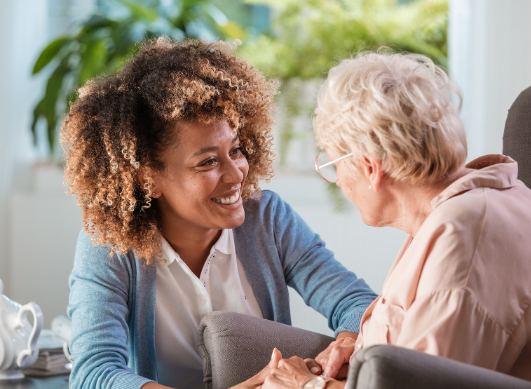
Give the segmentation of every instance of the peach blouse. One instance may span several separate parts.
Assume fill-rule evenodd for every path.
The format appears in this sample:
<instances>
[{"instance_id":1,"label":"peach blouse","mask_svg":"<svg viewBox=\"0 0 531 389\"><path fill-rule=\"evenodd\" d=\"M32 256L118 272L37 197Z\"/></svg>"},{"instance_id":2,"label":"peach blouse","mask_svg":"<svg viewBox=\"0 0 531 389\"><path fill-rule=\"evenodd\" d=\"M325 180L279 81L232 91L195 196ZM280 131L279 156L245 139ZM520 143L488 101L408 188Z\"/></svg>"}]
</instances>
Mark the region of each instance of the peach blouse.
<instances>
[{"instance_id":1,"label":"peach blouse","mask_svg":"<svg viewBox=\"0 0 531 389\"><path fill-rule=\"evenodd\" d=\"M503 155L488 155L472 161L467 167L474 170L453 183L431 201L433 211L425 221L414 238L409 236L400 251L386 279L382 293L366 311L362 319L361 332L356 344L356 350L375 344L392 344L437 355L531 380L531 191L517 177L517 162Z\"/></svg>"}]
</instances>

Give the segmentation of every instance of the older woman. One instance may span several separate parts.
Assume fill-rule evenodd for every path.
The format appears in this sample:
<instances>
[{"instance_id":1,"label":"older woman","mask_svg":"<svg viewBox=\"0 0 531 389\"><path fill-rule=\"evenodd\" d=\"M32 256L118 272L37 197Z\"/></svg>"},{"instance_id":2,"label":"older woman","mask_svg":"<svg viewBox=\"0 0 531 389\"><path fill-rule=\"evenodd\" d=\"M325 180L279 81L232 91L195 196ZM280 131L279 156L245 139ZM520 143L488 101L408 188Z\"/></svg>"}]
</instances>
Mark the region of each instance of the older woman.
<instances>
[{"instance_id":1,"label":"older woman","mask_svg":"<svg viewBox=\"0 0 531 389\"><path fill-rule=\"evenodd\" d=\"M316 165L323 178L340 186L344 193L357 207L365 224L378 227L391 226L409 233L388 275L381 294L364 313L361 332L356 341L349 339L336 342L316 358L326 378L334 378L343 364L360 348L376 344L392 344L422 351L531 380L531 242L528 236L531 229L531 192L517 177L517 164L511 158L501 155L487 155L465 165L467 150L465 133L449 92L456 92L445 73L428 58L418 55L388 54L381 52L362 54L342 62L331 71L320 92L314 125L319 145L326 151L317 158ZM300 359L281 360L265 381L264 388L283 387L299 387L319 383ZM344 382L334 381L320 384L332 388L344 386Z\"/></svg>"},{"instance_id":2,"label":"older woman","mask_svg":"<svg viewBox=\"0 0 531 389\"><path fill-rule=\"evenodd\" d=\"M71 289L68 312L72 319L73 335L70 347L74 363L70 382L73 389L141 388L146 389L167 388L192 389L204 387L202 366L197 347L197 334L200 321L209 312L220 310L237 312L290 324L288 285L297 290L307 303L325 315L337 336L356 336L363 313L376 296L367 285L335 260L322 241L278 195L267 191L260 193L259 183L272 176L272 132L275 86L255 69L236 57L231 46L222 42L209 44L196 41L175 42L163 38L146 42L118 74L100 78L82 88L66 119L62 135L66 156L66 179L83 212L84 230L79 237L70 283ZM262 375L243 384L244 389L254 387L263 381Z\"/></svg>"}]
</instances>

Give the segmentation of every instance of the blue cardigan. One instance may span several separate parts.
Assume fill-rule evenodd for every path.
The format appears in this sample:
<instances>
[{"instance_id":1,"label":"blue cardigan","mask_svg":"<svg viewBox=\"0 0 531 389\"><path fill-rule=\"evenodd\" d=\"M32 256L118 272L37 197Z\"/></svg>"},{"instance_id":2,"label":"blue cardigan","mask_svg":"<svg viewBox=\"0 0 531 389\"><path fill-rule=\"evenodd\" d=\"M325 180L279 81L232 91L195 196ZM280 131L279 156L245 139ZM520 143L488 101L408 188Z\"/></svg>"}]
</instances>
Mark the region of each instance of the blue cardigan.
<instances>
[{"instance_id":1,"label":"blue cardigan","mask_svg":"<svg viewBox=\"0 0 531 389\"><path fill-rule=\"evenodd\" d=\"M157 380L157 368L155 347L154 318L156 287L156 265L147 265L132 252L111 256L105 246L93 246L89 237L82 231L78 239L73 270L69 279L71 289L68 310L73 327L70 349L74 364L70 380L71 387L78 389L136 389L148 382ZM344 331L359 332L360 320L365 310L377 296L366 283L339 263L317 234L312 231L296 212L275 193L265 190L259 199L250 199L244 203L246 219L244 223L234 230L236 251L265 319L291 325L288 290L287 286L294 288L303 298L306 303L328 318L329 327L337 333Z\"/></svg>"}]
</instances>

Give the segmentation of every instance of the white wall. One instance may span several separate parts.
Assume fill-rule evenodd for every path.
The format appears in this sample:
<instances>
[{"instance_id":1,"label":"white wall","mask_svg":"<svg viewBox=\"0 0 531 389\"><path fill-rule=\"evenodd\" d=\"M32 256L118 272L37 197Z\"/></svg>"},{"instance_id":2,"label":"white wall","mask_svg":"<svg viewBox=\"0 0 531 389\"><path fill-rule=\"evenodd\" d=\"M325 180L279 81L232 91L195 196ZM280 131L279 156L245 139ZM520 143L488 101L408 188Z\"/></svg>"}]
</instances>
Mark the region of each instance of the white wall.
<instances>
[{"instance_id":1,"label":"white wall","mask_svg":"<svg viewBox=\"0 0 531 389\"><path fill-rule=\"evenodd\" d=\"M47 39L46 18L41 16L47 13L47 2L40 0L27 0L23 2L15 1L3 1L0 6L0 52L2 57L0 61L0 276L4 281L6 293L10 291L12 280L7 276L9 271L10 244L8 222L8 197L12 190L14 184L21 186L27 185L29 166L35 157L29 129L30 125L32 107L41 90L42 82L38 79L30 78L31 70L39 49L43 47Z\"/></svg>"},{"instance_id":2,"label":"white wall","mask_svg":"<svg viewBox=\"0 0 531 389\"><path fill-rule=\"evenodd\" d=\"M51 39L64 32L75 19L82 18L92 9L94 0L37 0L9 1L0 2L0 103L0 277L5 285L4 294L16 301L24 304L32 300L37 302L43 310L46 327L55 315L64 314L68 297L68 275L71 269L76 237L81 225L79 212L73 200L65 196L61 176L56 170L43 167L35 168L35 162L44 157L43 148L35 150L30 133L33 106L42 96L44 85L43 75L33 78L31 72L39 53Z\"/></svg>"},{"instance_id":3,"label":"white wall","mask_svg":"<svg viewBox=\"0 0 531 389\"><path fill-rule=\"evenodd\" d=\"M469 160L485 154L502 153L502 138L507 111L520 92L531 85L531 31L528 26L531 15L531 0L450 0L449 31L449 44L450 74L463 90L464 100L462 116L468 136L469 148Z\"/></svg>"}]
</instances>

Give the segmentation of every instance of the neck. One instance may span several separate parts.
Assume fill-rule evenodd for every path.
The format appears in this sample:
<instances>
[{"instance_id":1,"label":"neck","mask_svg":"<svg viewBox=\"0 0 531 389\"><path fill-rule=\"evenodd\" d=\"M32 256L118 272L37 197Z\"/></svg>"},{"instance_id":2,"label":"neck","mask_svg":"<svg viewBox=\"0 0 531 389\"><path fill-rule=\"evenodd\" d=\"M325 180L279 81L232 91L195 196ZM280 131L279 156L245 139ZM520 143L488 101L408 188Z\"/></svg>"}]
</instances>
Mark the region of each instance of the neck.
<instances>
[{"instance_id":1,"label":"neck","mask_svg":"<svg viewBox=\"0 0 531 389\"><path fill-rule=\"evenodd\" d=\"M219 238L222 232L220 229L209 229L199 228L187 225L183 225L182 221L172 220L166 220L163 216L162 225L162 234L176 253L178 253L181 258L197 277L199 277L208 256L212 247Z\"/></svg>"},{"instance_id":2,"label":"neck","mask_svg":"<svg viewBox=\"0 0 531 389\"><path fill-rule=\"evenodd\" d=\"M463 176L467 173L466 169L463 165L463 167L446 179L435 184L429 185L413 185L405 183L397 182L392 185L391 195L395 200L388 202L387 209L394 209L393 214L385 225L394 227L402 230L415 237L424 222L433 210L431 201L455 181Z\"/></svg>"}]
</instances>

